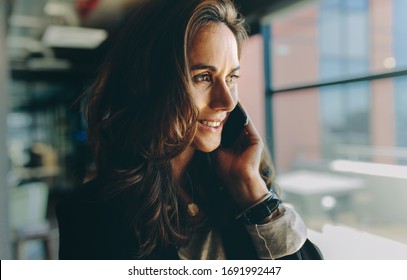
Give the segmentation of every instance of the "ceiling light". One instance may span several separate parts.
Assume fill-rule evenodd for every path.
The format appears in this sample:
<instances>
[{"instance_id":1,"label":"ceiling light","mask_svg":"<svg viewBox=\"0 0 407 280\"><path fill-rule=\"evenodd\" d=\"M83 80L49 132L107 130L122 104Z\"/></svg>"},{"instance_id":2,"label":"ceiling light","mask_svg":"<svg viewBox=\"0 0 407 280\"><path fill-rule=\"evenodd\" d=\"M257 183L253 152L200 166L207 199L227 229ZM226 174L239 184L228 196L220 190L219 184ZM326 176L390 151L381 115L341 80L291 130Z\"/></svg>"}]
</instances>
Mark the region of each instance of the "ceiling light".
<instances>
[{"instance_id":1,"label":"ceiling light","mask_svg":"<svg viewBox=\"0 0 407 280\"><path fill-rule=\"evenodd\" d=\"M93 49L98 47L102 42L106 40L108 34L105 30L101 29L88 28L68 26L49 25L46 29L43 36L42 40L44 44L50 47L73 48Z\"/></svg>"}]
</instances>

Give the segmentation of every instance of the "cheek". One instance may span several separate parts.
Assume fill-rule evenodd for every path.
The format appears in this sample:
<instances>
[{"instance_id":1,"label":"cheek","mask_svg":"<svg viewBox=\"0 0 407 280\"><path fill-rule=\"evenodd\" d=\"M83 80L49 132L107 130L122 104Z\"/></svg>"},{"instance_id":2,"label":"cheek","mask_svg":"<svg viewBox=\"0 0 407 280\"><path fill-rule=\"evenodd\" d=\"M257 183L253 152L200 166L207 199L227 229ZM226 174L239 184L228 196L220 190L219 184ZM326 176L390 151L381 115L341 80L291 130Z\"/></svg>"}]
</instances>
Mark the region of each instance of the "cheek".
<instances>
[{"instance_id":1,"label":"cheek","mask_svg":"<svg viewBox=\"0 0 407 280\"><path fill-rule=\"evenodd\" d=\"M239 94L238 93L238 88L236 84L231 88L230 93L231 91L231 95L234 101L237 103Z\"/></svg>"},{"instance_id":2,"label":"cheek","mask_svg":"<svg viewBox=\"0 0 407 280\"><path fill-rule=\"evenodd\" d=\"M207 106L208 102L209 102L208 95L204 93L200 92L197 92L193 93L193 100L194 104L198 109L200 113L202 109Z\"/></svg>"}]
</instances>

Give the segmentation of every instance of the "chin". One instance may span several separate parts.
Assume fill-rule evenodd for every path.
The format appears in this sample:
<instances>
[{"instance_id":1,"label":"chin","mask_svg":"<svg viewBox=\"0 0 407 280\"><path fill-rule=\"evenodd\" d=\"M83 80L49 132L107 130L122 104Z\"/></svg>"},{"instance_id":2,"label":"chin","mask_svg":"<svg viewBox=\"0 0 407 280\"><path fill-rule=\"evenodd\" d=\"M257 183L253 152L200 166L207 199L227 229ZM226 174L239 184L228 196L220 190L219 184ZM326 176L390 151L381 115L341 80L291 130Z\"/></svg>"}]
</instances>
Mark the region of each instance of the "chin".
<instances>
[{"instance_id":1,"label":"chin","mask_svg":"<svg viewBox=\"0 0 407 280\"><path fill-rule=\"evenodd\" d=\"M219 145L213 148L197 149L200 151L206 153L210 153L216 150L219 146Z\"/></svg>"},{"instance_id":2,"label":"chin","mask_svg":"<svg viewBox=\"0 0 407 280\"><path fill-rule=\"evenodd\" d=\"M193 143L193 148L202 152L208 153L212 152L217 149L220 145L220 140L214 141L196 141L196 139Z\"/></svg>"}]
</instances>

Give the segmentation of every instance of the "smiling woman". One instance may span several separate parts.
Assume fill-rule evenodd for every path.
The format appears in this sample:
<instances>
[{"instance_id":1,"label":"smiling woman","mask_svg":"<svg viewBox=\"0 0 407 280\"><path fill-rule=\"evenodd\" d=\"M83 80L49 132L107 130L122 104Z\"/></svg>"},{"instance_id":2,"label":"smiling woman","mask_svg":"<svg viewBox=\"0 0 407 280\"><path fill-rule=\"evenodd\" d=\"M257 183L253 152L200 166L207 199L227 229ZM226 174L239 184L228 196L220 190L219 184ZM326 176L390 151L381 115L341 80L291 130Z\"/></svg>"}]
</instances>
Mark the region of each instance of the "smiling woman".
<instances>
[{"instance_id":1,"label":"smiling woman","mask_svg":"<svg viewBox=\"0 0 407 280\"><path fill-rule=\"evenodd\" d=\"M237 102L238 94L236 82L239 72L239 61L238 50L236 40L230 29L224 23L211 23L201 29L194 37L188 57L191 64L191 70L192 82L191 93L194 99L194 102L199 111L198 122L198 126L191 148L207 152L211 152L218 147L220 143L223 124L226 119L227 115L235 106Z\"/></svg>"},{"instance_id":2,"label":"smiling woman","mask_svg":"<svg viewBox=\"0 0 407 280\"><path fill-rule=\"evenodd\" d=\"M233 259L320 258L318 252L307 239L305 225L295 211L281 204L272 185L273 169L261 138L250 120L234 144L227 148L220 145L224 126L238 101L237 80L239 76L241 45L247 36L243 18L229 0L196 0L180 1L156 0L147 1L135 10L124 28L86 99L85 108L89 139L93 152L96 169L92 176L87 177L84 184L60 203L57 210L60 232L60 259Z\"/></svg>"}]
</instances>

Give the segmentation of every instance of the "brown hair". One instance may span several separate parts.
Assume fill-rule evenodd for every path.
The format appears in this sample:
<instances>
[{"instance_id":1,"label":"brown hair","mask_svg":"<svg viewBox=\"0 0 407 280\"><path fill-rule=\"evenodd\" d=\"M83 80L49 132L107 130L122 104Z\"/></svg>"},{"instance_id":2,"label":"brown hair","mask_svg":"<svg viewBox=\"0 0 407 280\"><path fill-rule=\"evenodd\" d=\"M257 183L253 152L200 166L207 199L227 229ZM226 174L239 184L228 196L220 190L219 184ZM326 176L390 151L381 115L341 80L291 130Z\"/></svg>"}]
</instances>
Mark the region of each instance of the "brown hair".
<instances>
[{"instance_id":1,"label":"brown hair","mask_svg":"<svg viewBox=\"0 0 407 280\"><path fill-rule=\"evenodd\" d=\"M211 23L223 23L234 33L240 54L241 46L247 34L243 18L230 0L149 0L142 3L131 15L117 39L115 44L98 77L93 85L85 103L84 111L88 127L88 138L93 153L97 177L102 178L111 194L126 192L126 197L129 201L129 210L130 222L140 243L138 257L143 257L151 253L157 244L177 244L185 238L185 229L179 219L178 202L178 186L174 179L170 161L182 152L191 142L194 137L198 112L189 93L190 78L188 58L188 52L195 35L205 26Z\"/></svg>"}]
</instances>

